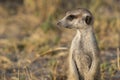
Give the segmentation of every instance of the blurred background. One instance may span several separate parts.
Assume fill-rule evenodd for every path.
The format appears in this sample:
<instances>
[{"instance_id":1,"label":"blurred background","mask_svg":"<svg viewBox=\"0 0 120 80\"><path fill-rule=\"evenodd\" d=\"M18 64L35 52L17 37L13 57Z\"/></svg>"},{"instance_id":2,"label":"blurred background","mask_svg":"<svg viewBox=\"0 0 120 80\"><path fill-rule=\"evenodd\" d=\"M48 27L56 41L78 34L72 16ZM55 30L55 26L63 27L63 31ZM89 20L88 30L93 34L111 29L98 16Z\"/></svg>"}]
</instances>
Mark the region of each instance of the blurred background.
<instances>
[{"instance_id":1,"label":"blurred background","mask_svg":"<svg viewBox=\"0 0 120 80\"><path fill-rule=\"evenodd\" d=\"M66 80L67 78L67 73L68 63L67 61L69 48L73 37L75 35L75 31L70 29L58 28L56 24L58 20L62 18L65 14L67 11L76 9L77 8L86 8L90 10L93 14L95 19L94 26L97 39L100 49L101 59L102 57L101 70L102 80L120 80L120 69L119 65L120 59L119 59L120 37L120 0L0 0L0 80Z\"/></svg>"}]
</instances>

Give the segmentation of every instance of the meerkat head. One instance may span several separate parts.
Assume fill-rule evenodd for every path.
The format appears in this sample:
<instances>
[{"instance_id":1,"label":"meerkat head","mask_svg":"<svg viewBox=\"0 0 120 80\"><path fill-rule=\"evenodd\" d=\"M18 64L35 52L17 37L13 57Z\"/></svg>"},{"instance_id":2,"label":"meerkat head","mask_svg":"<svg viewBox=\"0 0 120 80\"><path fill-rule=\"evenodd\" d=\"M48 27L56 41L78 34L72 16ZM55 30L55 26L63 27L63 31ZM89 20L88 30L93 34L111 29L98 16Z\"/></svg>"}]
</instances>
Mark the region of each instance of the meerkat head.
<instances>
[{"instance_id":1,"label":"meerkat head","mask_svg":"<svg viewBox=\"0 0 120 80\"><path fill-rule=\"evenodd\" d=\"M93 26L93 17L90 11L86 9L82 8L79 8L79 9L71 11L68 11L65 16L65 18L64 16L62 20L61 18L60 22L59 20L57 24L59 26L63 26L67 28L72 28L81 29L85 29L91 26L92 24Z\"/></svg>"}]
</instances>

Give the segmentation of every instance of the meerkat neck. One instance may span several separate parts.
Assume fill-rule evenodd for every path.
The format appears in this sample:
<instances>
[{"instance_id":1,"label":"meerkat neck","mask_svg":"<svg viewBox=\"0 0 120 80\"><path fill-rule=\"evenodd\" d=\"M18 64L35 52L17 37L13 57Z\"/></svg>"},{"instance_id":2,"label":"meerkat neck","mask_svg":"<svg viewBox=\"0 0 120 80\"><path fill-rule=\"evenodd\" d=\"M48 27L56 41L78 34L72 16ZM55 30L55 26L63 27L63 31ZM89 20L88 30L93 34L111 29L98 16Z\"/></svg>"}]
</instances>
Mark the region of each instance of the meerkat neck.
<instances>
[{"instance_id":1,"label":"meerkat neck","mask_svg":"<svg viewBox=\"0 0 120 80\"><path fill-rule=\"evenodd\" d=\"M95 37L94 36L94 32L93 27L89 26L88 27L90 28L82 29L77 29L77 33L76 36L80 36L81 38L81 40L82 38L84 42L86 39L87 37L87 39Z\"/></svg>"},{"instance_id":2,"label":"meerkat neck","mask_svg":"<svg viewBox=\"0 0 120 80\"><path fill-rule=\"evenodd\" d=\"M78 29L77 32L80 31L81 34L86 34L90 32L93 32L93 27L92 26L88 26L88 28L82 29Z\"/></svg>"},{"instance_id":3,"label":"meerkat neck","mask_svg":"<svg viewBox=\"0 0 120 80\"><path fill-rule=\"evenodd\" d=\"M84 47L82 48L86 51L94 50L93 49L97 47L96 44L98 43L95 42L96 40L94 33L94 31L92 27L90 26L89 28L83 29L78 29L77 32L76 36L77 36L81 37L79 39L79 44L82 46L80 47ZM92 46L92 47L91 48L91 46Z\"/></svg>"}]
</instances>

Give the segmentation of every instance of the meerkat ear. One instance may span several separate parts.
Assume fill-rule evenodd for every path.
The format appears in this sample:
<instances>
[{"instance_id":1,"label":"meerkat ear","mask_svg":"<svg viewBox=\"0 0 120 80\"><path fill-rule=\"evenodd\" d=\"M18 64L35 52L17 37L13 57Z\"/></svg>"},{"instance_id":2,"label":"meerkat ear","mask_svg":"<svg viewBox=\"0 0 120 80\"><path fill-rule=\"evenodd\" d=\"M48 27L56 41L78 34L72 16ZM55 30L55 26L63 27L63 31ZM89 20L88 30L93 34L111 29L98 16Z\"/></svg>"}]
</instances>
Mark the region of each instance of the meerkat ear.
<instances>
[{"instance_id":1,"label":"meerkat ear","mask_svg":"<svg viewBox=\"0 0 120 80\"><path fill-rule=\"evenodd\" d=\"M92 17L90 16L86 16L85 21L87 25L91 24L92 20Z\"/></svg>"}]
</instances>

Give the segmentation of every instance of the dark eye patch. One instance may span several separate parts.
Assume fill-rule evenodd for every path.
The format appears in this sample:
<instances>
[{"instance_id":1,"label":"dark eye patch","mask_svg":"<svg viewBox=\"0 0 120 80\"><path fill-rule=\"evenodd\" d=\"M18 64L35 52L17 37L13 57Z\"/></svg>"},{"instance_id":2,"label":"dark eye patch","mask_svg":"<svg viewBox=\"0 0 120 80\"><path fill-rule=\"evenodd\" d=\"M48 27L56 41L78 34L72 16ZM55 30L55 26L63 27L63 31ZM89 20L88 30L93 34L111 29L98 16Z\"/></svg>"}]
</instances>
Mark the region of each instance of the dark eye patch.
<instances>
[{"instance_id":1,"label":"dark eye patch","mask_svg":"<svg viewBox=\"0 0 120 80\"><path fill-rule=\"evenodd\" d=\"M73 19L78 18L74 15L70 15L67 17L67 21L68 20L72 21Z\"/></svg>"}]
</instances>

